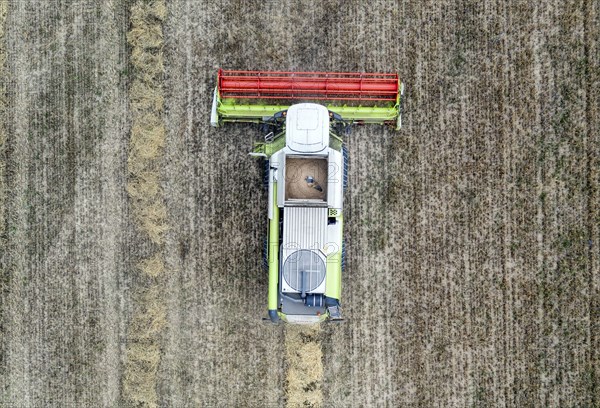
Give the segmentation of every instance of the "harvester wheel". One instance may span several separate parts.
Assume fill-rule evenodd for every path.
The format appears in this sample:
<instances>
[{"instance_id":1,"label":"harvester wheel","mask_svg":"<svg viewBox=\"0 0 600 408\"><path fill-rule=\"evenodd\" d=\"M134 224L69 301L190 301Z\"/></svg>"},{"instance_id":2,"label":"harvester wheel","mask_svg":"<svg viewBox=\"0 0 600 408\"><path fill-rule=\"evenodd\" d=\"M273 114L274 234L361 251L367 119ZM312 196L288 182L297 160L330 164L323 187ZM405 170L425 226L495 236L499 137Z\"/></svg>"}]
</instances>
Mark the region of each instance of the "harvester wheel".
<instances>
[{"instance_id":1,"label":"harvester wheel","mask_svg":"<svg viewBox=\"0 0 600 408\"><path fill-rule=\"evenodd\" d=\"M348 183L348 151L346 147L342 145L343 166L343 191L346 191Z\"/></svg>"},{"instance_id":2,"label":"harvester wheel","mask_svg":"<svg viewBox=\"0 0 600 408\"><path fill-rule=\"evenodd\" d=\"M269 184L269 178L270 164L268 159L265 159L264 162L264 167L263 182L263 186L265 190L268 190Z\"/></svg>"},{"instance_id":3,"label":"harvester wheel","mask_svg":"<svg viewBox=\"0 0 600 408\"><path fill-rule=\"evenodd\" d=\"M341 262L341 266L342 272L344 271L345 267L345 257L346 253L345 246L345 240L342 240L342 251Z\"/></svg>"}]
</instances>

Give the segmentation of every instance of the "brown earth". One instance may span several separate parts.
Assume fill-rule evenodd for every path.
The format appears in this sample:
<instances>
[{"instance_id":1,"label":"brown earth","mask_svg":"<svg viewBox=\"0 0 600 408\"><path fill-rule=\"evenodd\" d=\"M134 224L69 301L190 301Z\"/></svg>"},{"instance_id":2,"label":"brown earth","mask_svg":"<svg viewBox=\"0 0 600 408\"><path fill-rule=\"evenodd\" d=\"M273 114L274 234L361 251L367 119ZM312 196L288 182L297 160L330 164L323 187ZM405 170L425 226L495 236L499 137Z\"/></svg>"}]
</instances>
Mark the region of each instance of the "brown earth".
<instances>
[{"instance_id":1,"label":"brown earth","mask_svg":"<svg viewBox=\"0 0 600 408\"><path fill-rule=\"evenodd\" d=\"M287 401L289 370L284 328L264 324L268 276L261 268L260 252L266 228L266 198L261 188L261 165L246 155L260 131L252 125L232 125L216 130L208 126L216 68L400 72L406 87L402 131L374 126L358 127L346 140L351 161L345 216L347 259L343 282L344 324L324 325L319 333L323 367L321 387L323 406L574 406L600 406L600 196L600 5L594 1L485 2L465 1L264 1L167 1L167 15L163 28L165 144L159 178L165 200L168 230L164 231L164 280L159 297L166 307L166 323L160 339L158 366L153 382L161 406L281 406ZM133 74L127 41L132 1L52 0L42 2L11 0L0 32L6 59L2 77L6 110L0 109L6 143L1 147L4 226L0 254L0 406L124 406L123 386L130 325L140 299L132 295L147 283L135 268L156 253L155 244L138 229L127 191Z\"/></svg>"}]
</instances>

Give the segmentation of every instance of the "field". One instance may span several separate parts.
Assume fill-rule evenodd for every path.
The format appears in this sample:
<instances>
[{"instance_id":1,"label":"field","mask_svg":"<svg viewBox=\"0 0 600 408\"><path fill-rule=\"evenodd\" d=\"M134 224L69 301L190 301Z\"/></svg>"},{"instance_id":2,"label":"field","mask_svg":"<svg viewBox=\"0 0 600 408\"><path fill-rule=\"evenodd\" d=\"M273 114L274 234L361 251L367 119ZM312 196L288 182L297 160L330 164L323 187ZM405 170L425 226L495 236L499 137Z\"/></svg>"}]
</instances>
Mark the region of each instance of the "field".
<instances>
[{"instance_id":1,"label":"field","mask_svg":"<svg viewBox=\"0 0 600 408\"><path fill-rule=\"evenodd\" d=\"M336 1L55 0L0 0L0 407L156 406L251 407L285 406L386 407L600 407L600 3L591 0L514 2L458 0ZM349 187L345 197L347 259L342 291L345 322L300 329L266 324L267 275L261 266L261 249L267 225L261 163L246 155L261 134L253 125L208 126L217 68L399 72L406 86L402 131L376 126L357 127L346 140L350 158Z\"/></svg>"}]
</instances>

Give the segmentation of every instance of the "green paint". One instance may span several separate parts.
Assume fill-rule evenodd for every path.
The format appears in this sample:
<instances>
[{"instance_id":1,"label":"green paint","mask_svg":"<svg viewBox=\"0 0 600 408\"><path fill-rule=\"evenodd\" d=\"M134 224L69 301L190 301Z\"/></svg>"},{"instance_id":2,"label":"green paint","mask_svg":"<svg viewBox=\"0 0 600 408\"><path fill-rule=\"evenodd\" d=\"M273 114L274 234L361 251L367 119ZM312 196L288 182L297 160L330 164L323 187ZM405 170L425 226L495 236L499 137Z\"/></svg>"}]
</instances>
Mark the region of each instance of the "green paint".
<instances>
[{"instance_id":1,"label":"green paint","mask_svg":"<svg viewBox=\"0 0 600 408\"><path fill-rule=\"evenodd\" d=\"M337 299L341 299L341 272L342 250L340 246L339 250L327 257L326 268L326 280L325 295ZM339 214L338 221L342 230L341 235L343 238L343 215Z\"/></svg>"},{"instance_id":2,"label":"green paint","mask_svg":"<svg viewBox=\"0 0 600 408\"><path fill-rule=\"evenodd\" d=\"M285 131L275 136L271 142L257 142L254 144L253 153L263 153L267 155L267 157L271 157L271 156L285 147ZM334 150L341 151L343 143L342 139L338 136L332 132L330 132L330 142L329 146Z\"/></svg>"},{"instance_id":3,"label":"green paint","mask_svg":"<svg viewBox=\"0 0 600 408\"><path fill-rule=\"evenodd\" d=\"M228 119L234 121L246 121L242 119L256 119L260 122L264 118L272 117L276 113L288 109L290 105L268 105L258 104L254 105L244 104L235 104L225 100L221 100L218 104L217 111L220 117L226 120Z\"/></svg>"},{"instance_id":4,"label":"green paint","mask_svg":"<svg viewBox=\"0 0 600 408\"><path fill-rule=\"evenodd\" d=\"M341 138L334 133L330 131L330 147L335 150L337 151L341 151L342 150L343 142Z\"/></svg>"},{"instance_id":5,"label":"green paint","mask_svg":"<svg viewBox=\"0 0 600 408\"><path fill-rule=\"evenodd\" d=\"M273 209L273 218L269 220L268 258L269 281L268 292L268 310L278 310L278 284L279 264L278 260L279 246L279 209L277 205L277 183L273 183L271 202Z\"/></svg>"},{"instance_id":6,"label":"green paint","mask_svg":"<svg viewBox=\"0 0 600 408\"><path fill-rule=\"evenodd\" d=\"M289 105L241 105L220 103L217 109L220 120L227 122L244 122L259 123L265 118L271 117L276 113L289 108ZM325 105L327 109L342 116L345 120L352 121L360 121L366 123L383 124L388 121L396 121L399 115L398 106L380 107L350 106L345 106Z\"/></svg>"},{"instance_id":7,"label":"green paint","mask_svg":"<svg viewBox=\"0 0 600 408\"><path fill-rule=\"evenodd\" d=\"M266 144L265 148L265 152L270 158L270 156L284 148L286 144L285 133L286 132L282 132L270 143Z\"/></svg>"},{"instance_id":8,"label":"green paint","mask_svg":"<svg viewBox=\"0 0 600 408\"><path fill-rule=\"evenodd\" d=\"M272 117L276 113L288 109L290 105L273 105L260 103L252 104L237 104L234 99L222 99L217 94L217 113L219 118L219 122L240 122L261 123L264 119ZM364 123L381 124L385 124L385 122L396 122L396 129L399 125L400 107L400 95L398 95L396 102L385 106L347 106L349 105L338 106L334 104L323 105L329 110L338 114L348 121L356 121Z\"/></svg>"}]
</instances>

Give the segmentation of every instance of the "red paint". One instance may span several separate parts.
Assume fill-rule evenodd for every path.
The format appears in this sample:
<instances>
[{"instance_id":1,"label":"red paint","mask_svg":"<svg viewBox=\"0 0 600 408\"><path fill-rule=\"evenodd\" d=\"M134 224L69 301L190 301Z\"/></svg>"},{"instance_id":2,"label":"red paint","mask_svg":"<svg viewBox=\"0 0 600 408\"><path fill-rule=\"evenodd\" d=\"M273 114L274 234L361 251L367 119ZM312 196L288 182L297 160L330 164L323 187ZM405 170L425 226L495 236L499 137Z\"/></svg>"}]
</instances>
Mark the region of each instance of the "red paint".
<instances>
[{"instance_id":1,"label":"red paint","mask_svg":"<svg viewBox=\"0 0 600 408\"><path fill-rule=\"evenodd\" d=\"M364 101L396 101L399 90L399 79L397 74L375 73L308 72L260 71L237 71L220 69L218 75L218 85L219 93L222 98L245 99L306 99Z\"/></svg>"}]
</instances>

